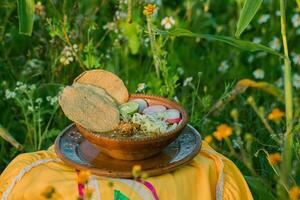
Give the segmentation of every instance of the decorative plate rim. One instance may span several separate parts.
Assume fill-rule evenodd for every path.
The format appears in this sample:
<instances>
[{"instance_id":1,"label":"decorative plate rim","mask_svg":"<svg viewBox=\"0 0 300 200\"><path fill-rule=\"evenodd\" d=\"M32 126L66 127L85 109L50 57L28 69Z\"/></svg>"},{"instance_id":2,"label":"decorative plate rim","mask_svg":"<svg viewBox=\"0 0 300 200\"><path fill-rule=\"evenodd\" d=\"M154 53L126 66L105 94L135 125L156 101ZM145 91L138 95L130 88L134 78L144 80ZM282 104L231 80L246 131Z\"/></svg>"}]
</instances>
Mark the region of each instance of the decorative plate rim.
<instances>
[{"instance_id":1,"label":"decorative plate rim","mask_svg":"<svg viewBox=\"0 0 300 200\"><path fill-rule=\"evenodd\" d=\"M75 168L75 169L84 170L88 170L92 173L96 175L107 177L118 178L133 178L132 171L122 172L114 170L102 169L92 166L88 164L79 163L68 158L60 149L60 140L67 130L69 130L72 126L76 126L73 124L71 124L65 128L57 137L55 141L55 151L59 158L65 162L68 165ZM150 177L157 176L168 172L173 171L183 165L187 164L193 160L196 155L200 152L202 145L202 139L200 134L195 128L188 124L187 123L187 127L188 127L192 130L193 134L197 138L195 142L194 149L182 159L171 164L164 166L161 168L148 169L143 171L144 172Z\"/></svg>"}]
</instances>

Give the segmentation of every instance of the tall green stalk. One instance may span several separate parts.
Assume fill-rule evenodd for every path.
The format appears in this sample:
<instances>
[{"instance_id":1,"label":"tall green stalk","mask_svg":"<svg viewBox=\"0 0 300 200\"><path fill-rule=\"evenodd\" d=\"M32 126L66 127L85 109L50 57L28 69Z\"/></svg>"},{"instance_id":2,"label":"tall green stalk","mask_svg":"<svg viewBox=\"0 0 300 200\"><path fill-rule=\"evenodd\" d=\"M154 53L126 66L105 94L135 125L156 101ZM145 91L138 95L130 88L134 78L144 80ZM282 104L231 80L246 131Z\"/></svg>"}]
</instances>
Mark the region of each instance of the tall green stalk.
<instances>
[{"instance_id":1,"label":"tall green stalk","mask_svg":"<svg viewBox=\"0 0 300 200\"><path fill-rule=\"evenodd\" d=\"M286 33L286 15L285 0L280 0L281 25L281 32L285 58L284 61L284 83L285 101L286 123L286 132L284 136L284 144L282 158L281 171L283 181L286 186L288 186L288 178L290 174L292 161L292 155L293 133L292 134L293 127L293 100L292 93L291 70L291 64L289 58L288 46L287 42Z\"/></svg>"}]
</instances>

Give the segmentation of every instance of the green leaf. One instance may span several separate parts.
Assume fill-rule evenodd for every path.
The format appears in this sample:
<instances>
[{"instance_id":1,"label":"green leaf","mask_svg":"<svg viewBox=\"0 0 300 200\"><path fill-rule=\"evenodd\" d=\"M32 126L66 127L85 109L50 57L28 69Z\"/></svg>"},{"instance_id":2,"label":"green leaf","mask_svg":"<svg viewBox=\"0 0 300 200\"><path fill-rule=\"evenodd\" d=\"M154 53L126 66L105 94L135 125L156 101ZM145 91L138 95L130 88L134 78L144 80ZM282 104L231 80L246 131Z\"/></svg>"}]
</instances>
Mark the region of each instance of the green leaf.
<instances>
[{"instance_id":1,"label":"green leaf","mask_svg":"<svg viewBox=\"0 0 300 200\"><path fill-rule=\"evenodd\" d=\"M132 54L137 54L140 46L139 37L138 39L139 28L138 24L134 23L129 23L125 22L120 26L123 28L123 32L124 34L128 39L128 45Z\"/></svg>"},{"instance_id":2,"label":"green leaf","mask_svg":"<svg viewBox=\"0 0 300 200\"><path fill-rule=\"evenodd\" d=\"M19 33L22 34L26 35L31 36L33 28L34 10L34 4L35 6L34 0L19 0L17 1L18 5L18 9L19 23Z\"/></svg>"},{"instance_id":3,"label":"green leaf","mask_svg":"<svg viewBox=\"0 0 300 200\"><path fill-rule=\"evenodd\" d=\"M268 199L276 199L274 195L271 192L271 191L261 178L248 176L245 176L245 178L253 194L254 198L259 200L259 199L263 200Z\"/></svg>"},{"instance_id":4,"label":"green leaf","mask_svg":"<svg viewBox=\"0 0 300 200\"><path fill-rule=\"evenodd\" d=\"M264 0L246 0L242 9L240 15L237 25L237 29L235 35L237 37L239 37L241 34L247 27L257 12L261 5L263 1Z\"/></svg>"},{"instance_id":5,"label":"green leaf","mask_svg":"<svg viewBox=\"0 0 300 200\"><path fill-rule=\"evenodd\" d=\"M15 140L15 139L5 128L1 126L1 123L0 126L0 137L1 137L15 147L16 149L21 150L23 149L23 146Z\"/></svg>"},{"instance_id":6,"label":"green leaf","mask_svg":"<svg viewBox=\"0 0 300 200\"><path fill-rule=\"evenodd\" d=\"M180 37L178 36L192 37L196 37L201 38L212 41L217 41L225 43L243 50L252 52L261 51L265 51L265 52L285 58L284 55L283 55L276 51L266 46L259 44L254 43L249 41L243 40L238 39L226 36L214 35L208 34L194 33L188 30L179 28L172 31L170 31L154 30L159 34L166 34L171 36Z\"/></svg>"}]
</instances>

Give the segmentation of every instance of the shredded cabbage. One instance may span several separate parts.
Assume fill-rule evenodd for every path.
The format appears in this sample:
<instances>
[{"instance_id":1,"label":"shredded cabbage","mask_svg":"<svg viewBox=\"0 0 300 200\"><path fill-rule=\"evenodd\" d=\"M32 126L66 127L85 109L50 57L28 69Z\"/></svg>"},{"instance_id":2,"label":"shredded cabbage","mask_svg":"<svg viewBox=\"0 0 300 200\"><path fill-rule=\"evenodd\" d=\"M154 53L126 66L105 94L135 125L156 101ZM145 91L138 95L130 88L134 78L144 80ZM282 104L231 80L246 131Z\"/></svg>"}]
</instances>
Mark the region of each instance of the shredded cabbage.
<instances>
[{"instance_id":1,"label":"shredded cabbage","mask_svg":"<svg viewBox=\"0 0 300 200\"><path fill-rule=\"evenodd\" d=\"M165 133L175 129L177 127L177 123L170 125L164 120L165 115L163 113L151 114L144 114L144 115L137 113L135 113L132 118L132 122L140 125L141 129L142 132L147 133Z\"/></svg>"}]
</instances>

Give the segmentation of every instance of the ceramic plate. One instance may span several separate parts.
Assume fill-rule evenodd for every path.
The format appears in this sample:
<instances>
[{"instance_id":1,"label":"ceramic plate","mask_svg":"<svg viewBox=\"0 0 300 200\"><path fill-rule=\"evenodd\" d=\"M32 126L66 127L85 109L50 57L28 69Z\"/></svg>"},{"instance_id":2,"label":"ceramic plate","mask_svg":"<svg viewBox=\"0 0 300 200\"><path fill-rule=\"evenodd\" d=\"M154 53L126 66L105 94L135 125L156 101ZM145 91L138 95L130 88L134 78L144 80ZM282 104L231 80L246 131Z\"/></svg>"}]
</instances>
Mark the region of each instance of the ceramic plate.
<instances>
[{"instance_id":1,"label":"ceramic plate","mask_svg":"<svg viewBox=\"0 0 300 200\"><path fill-rule=\"evenodd\" d=\"M155 176L172 171L177 168L190 162L199 153L201 146L201 136L191 125L187 125L177 139L175 140L169 145L159 154L144 160L132 161L125 161L112 158L103 153L81 135L75 125L71 124L58 136L55 142L55 150L59 157L69 165L80 170L89 170L91 173L102 176L122 178L132 178L132 167L135 165L141 165L142 171L148 174L148 176Z\"/></svg>"}]
</instances>

